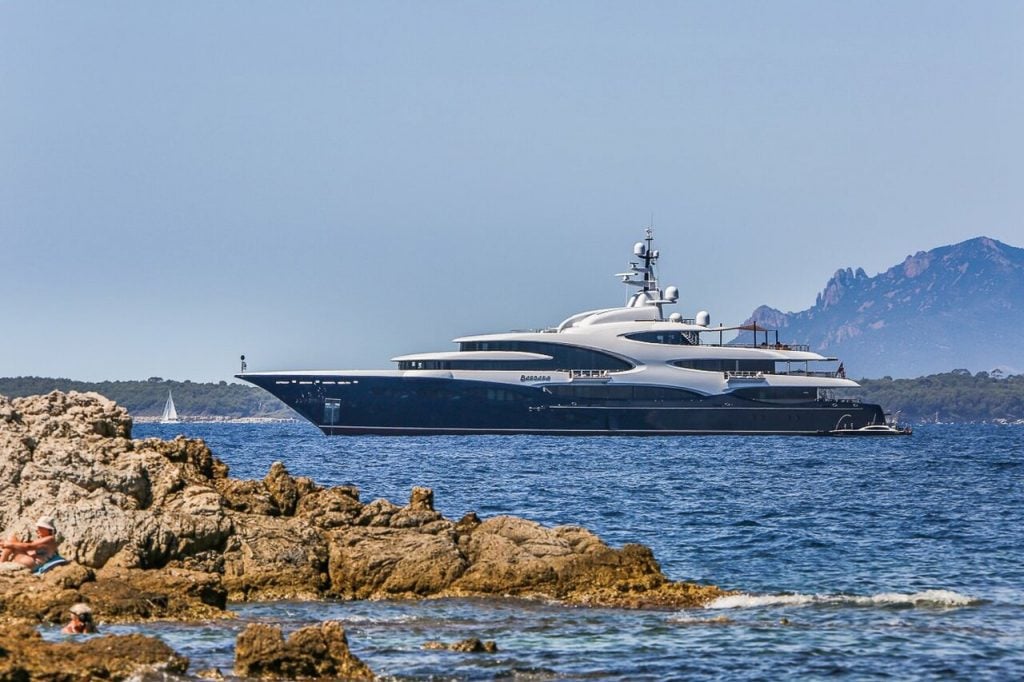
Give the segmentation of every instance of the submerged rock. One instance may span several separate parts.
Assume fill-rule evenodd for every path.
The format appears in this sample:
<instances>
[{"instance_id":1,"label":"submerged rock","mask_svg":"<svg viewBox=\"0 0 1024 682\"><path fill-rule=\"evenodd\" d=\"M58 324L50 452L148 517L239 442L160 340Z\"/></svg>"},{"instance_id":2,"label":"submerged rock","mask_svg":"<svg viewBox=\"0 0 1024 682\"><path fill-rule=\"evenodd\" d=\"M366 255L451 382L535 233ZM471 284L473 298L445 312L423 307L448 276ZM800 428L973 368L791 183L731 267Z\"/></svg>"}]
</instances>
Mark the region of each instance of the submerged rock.
<instances>
[{"instance_id":1,"label":"submerged rock","mask_svg":"<svg viewBox=\"0 0 1024 682\"><path fill-rule=\"evenodd\" d=\"M478 638L468 638L457 642L449 644L439 641L434 640L426 642L422 646L423 649L434 650L449 650L458 652L475 653L495 653L499 650L496 644L493 640L481 640Z\"/></svg>"},{"instance_id":2,"label":"submerged rock","mask_svg":"<svg viewBox=\"0 0 1024 682\"><path fill-rule=\"evenodd\" d=\"M97 636L80 641L46 642L32 626L24 624L0 624L0 680L90 680L95 679L114 680L137 679L147 674L166 673L179 675L185 673L189 664L188 659L177 654L159 639L136 634L124 635Z\"/></svg>"},{"instance_id":3,"label":"submerged rock","mask_svg":"<svg viewBox=\"0 0 1024 682\"><path fill-rule=\"evenodd\" d=\"M649 549L638 544L612 549L591 532L577 526L549 527L507 515L482 520L471 512L455 523L435 510L432 490L415 487L404 507L382 499L363 504L355 486L322 487L305 477L292 477L282 463L274 463L264 480L236 481L201 439L131 440L131 420L126 411L98 394L58 393L11 400L0 397L0 480L5 482L0 502L0 527L28 534L32 520L45 513L56 518L61 554L73 562L38 579L24 572L0 573L0 619L16 615L54 623L75 600L92 603L98 620L183 619L223 616L227 600L347 598L352 599L460 596L512 596L551 599L586 605L674 607L699 605L724 594L719 588L668 581Z\"/></svg>"},{"instance_id":4,"label":"submerged rock","mask_svg":"<svg viewBox=\"0 0 1024 682\"><path fill-rule=\"evenodd\" d=\"M237 676L275 679L316 678L374 679L373 671L349 650L347 638L342 623L329 621L318 625L305 627L294 632L285 640L280 628L264 624L251 624L237 637L236 644L234 672Z\"/></svg>"}]
</instances>

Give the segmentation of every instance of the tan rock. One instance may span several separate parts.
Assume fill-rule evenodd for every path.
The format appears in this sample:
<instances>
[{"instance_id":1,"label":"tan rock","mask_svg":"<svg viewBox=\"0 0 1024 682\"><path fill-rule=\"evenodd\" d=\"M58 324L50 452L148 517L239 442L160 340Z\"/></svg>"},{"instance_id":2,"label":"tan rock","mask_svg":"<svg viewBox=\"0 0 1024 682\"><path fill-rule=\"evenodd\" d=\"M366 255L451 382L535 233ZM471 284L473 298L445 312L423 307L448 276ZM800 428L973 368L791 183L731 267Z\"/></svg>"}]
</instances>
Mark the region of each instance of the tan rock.
<instances>
[{"instance_id":1,"label":"tan rock","mask_svg":"<svg viewBox=\"0 0 1024 682\"><path fill-rule=\"evenodd\" d=\"M407 509L414 511L434 511L434 495L432 489L421 487L414 487L411 492L410 499Z\"/></svg>"},{"instance_id":2,"label":"tan rock","mask_svg":"<svg viewBox=\"0 0 1024 682\"><path fill-rule=\"evenodd\" d=\"M173 568L159 570L127 569L107 566L96 573L96 581L83 583L79 591L81 600L91 604L96 618L109 621L135 621L155 618L181 620L200 620L231 617L231 613L226 611L227 593L220 575Z\"/></svg>"},{"instance_id":3,"label":"tan rock","mask_svg":"<svg viewBox=\"0 0 1024 682\"><path fill-rule=\"evenodd\" d=\"M328 541L324 533L304 518L237 514L233 516L236 531L224 549L224 583L232 600L313 599L321 597L328 590Z\"/></svg>"},{"instance_id":4,"label":"tan rock","mask_svg":"<svg viewBox=\"0 0 1024 682\"><path fill-rule=\"evenodd\" d=\"M440 641L428 641L422 645L422 649L435 650L447 650L470 653L495 653L499 650L496 644L493 640L481 640L478 638L469 638L455 643L447 644Z\"/></svg>"},{"instance_id":5,"label":"tan rock","mask_svg":"<svg viewBox=\"0 0 1024 682\"><path fill-rule=\"evenodd\" d=\"M331 532L329 569L332 596L351 599L411 597L435 595L444 592L467 567L467 560L458 549L452 533L442 534L421 533L388 528L359 527Z\"/></svg>"},{"instance_id":6,"label":"tan rock","mask_svg":"<svg viewBox=\"0 0 1024 682\"><path fill-rule=\"evenodd\" d=\"M230 510L249 514L268 516L277 516L281 513L263 481L240 481L231 479L218 482L217 489L222 496L224 505Z\"/></svg>"},{"instance_id":7,"label":"tan rock","mask_svg":"<svg viewBox=\"0 0 1024 682\"><path fill-rule=\"evenodd\" d=\"M573 549L569 538L561 536L557 531L527 520L506 516L499 516L482 522L471 532L465 552L471 565L455 584L456 588L473 593L526 595L541 593L551 594L559 588L560 574L568 570L574 558Z\"/></svg>"},{"instance_id":8,"label":"tan rock","mask_svg":"<svg viewBox=\"0 0 1024 682\"><path fill-rule=\"evenodd\" d=\"M138 620L152 618L170 618L184 620L232 617L226 609L226 594L219 575L176 569L158 571L106 568L98 572L77 564L56 567L42 576L0 574L0 612L8 619L12 618L54 623L66 621L69 608L76 602L86 602L92 606L97 620L109 622Z\"/></svg>"},{"instance_id":9,"label":"tan rock","mask_svg":"<svg viewBox=\"0 0 1024 682\"><path fill-rule=\"evenodd\" d=\"M359 526L382 527L390 526L391 522L391 518L402 510L402 508L385 499L377 499L363 506L354 523Z\"/></svg>"},{"instance_id":10,"label":"tan rock","mask_svg":"<svg viewBox=\"0 0 1024 682\"><path fill-rule=\"evenodd\" d=\"M320 625L303 628L295 632L285 641L280 628L263 624L251 624L237 637L234 672L237 676L279 679L312 678L373 679L374 675L371 669L350 651L344 629L341 623L329 621Z\"/></svg>"},{"instance_id":11,"label":"tan rock","mask_svg":"<svg viewBox=\"0 0 1024 682\"><path fill-rule=\"evenodd\" d=\"M469 512L456 524L435 510L433 490L414 487L405 507L383 499L364 504L354 486L322 488L306 477L292 477L282 463L276 461L262 480L237 482L201 439L130 440L131 420L122 408L96 394L55 393L10 401L0 396L0 481L7 481L0 497L0 522L7 532L31 533L33 520L43 514L55 516L61 553L84 570L95 570L41 591L11 584L35 580L20 573L0 573L0 601L40 619L57 618L70 599L94 600L110 618L207 617L228 599L388 598L417 596L504 595L558 599L580 604L686 606L717 596L716 588L670 583L647 548L637 545L611 549L590 531L574 526L549 527L507 515L484 520Z\"/></svg>"},{"instance_id":12,"label":"tan rock","mask_svg":"<svg viewBox=\"0 0 1024 682\"><path fill-rule=\"evenodd\" d=\"M92 637L81 641L46 642L33 627L23 624L0 625L0 680L122 680L148 673L185 674L189 664L188 659L177 654L159 639L136 634Z\"/></svg>"},{"instance_id":13,"label":"tan rock","mask_svg":"<svg viewBox=\"0 0 1024 682\"><path fill-rule=\"evenodd\" d=\"M74 565L57 567L39 578L26 572L12 573L0 573L0 612L9 618L23 619L39 622L59 622L67 616L68 609L77 601L82 601L80 592L81 586L95 579L90 569Z\"/></svg>"},{"instance_id":14,"label":"tan rock","mask_svg":"<svg viewBox=\"0 0 1024 682\"><path fill-rule=\"evenodd\" d=\"M364 506L359 500L359 490L353 486L339 486L327 489L315 489L300 497L296 509L296 515L306 519L324 529L353 526L362 513Z\"/></svg>"},{"instance_id":15,"label":"tan rock","mask_svg":"<svg viewBox=\"0 0 1024 682\"><path fill-rule=\"evenodd\" d=\"M294 514L299 497L299 491L296 482L288 473L281 461L275 461L271 466L263 482L280 514L290 516Z\"/></svg>"}]
</instances>

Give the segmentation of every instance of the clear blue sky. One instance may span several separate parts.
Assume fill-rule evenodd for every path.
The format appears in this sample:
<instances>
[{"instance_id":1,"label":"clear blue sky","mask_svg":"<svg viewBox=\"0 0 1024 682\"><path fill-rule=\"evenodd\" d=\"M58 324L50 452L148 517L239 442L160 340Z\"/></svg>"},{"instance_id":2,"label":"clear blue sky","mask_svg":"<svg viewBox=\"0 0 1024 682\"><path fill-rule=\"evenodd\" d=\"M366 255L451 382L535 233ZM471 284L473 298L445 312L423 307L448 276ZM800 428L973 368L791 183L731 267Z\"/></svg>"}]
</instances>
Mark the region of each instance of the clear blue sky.
<instances>
[{"instance_id":1,"label":"clear blue sky","mask_svg":"<svg viewBox=\"0 0 1024 682\"><path fill-rule=\"evenodd\" d=\"M457 335L553 325L578 310L622 304L627 291L614 280L653 213L664 283L680 287L682 314L708 309L714 322L739 323L760 303L791 311L807 308L837 267L861 266L874 275L914 252L984 234L1021 247L1024 238L1024 3L906 2L12 2L0 2L0 375L229 380L243 351L251 369L386 367L398 353L448 349Z\"/></svg>"}]
</instances>

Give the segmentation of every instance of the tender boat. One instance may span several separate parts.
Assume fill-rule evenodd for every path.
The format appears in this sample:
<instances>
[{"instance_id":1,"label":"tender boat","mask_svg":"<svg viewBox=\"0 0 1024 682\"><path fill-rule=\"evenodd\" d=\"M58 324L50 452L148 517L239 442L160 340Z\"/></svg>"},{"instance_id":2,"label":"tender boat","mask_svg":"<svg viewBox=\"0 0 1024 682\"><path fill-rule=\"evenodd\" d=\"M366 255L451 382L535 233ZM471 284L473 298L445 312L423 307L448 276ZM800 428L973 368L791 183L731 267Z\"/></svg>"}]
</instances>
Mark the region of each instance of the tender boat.
<instances>
[{"instance_id":1,"label":"tender boat","mask_svg":"<svg viewBox=\"0 0 1024 682\"><path fill-rule=\"evenodd\" d=\"M844 417L840 419L835 428L828 432L827 435L838 436L887 436L912 435L912 428L907 425L900 424L896 418L887 414L883 423L878 424L874 423L859 427L855 427L853 423Z\"/></svg>"},{"instance_id":2,"label":"tender boat","mask_svg":"<svg viewBox=\"0 0 1024 682\"><path fill-rule=\"evenodd\" d=\"M834 390L858 387L832 359L811 351L807 346L779 343L778 334L759 326L713 327L705 310L688 319L677 313L665 315L664 308L678 302L677 287L660 288L655 270L659 256L649 229L644 240L635 244L628 270L617 275L633 291L624 306L591 310L571 315L555 327L534 331L466 336L455 340L459 350L405 355L394 358L397 370L302 370L257 372L244 370L236 376L273 394L329 435L360 434L402 435L457 434L663 435L672 434L785 434L818 435L842 428L858 430L885 422L881 406L835 397ZM744 343L726 339L738 332Z\"/></svg>"},{"instance_id":3,"label":"tender boat","mask_svg":"<svg viewBox=\"0 0 1024 682\"><path fill-rule=\"evenodd\" d=\"M845 428L835 429L829 432L828 435L837 436L881 436L912 435L912 430L909 426L904 427L888 424L882 424L878 425L869 425L858 428Z\"/></svg>"}]
</instances>

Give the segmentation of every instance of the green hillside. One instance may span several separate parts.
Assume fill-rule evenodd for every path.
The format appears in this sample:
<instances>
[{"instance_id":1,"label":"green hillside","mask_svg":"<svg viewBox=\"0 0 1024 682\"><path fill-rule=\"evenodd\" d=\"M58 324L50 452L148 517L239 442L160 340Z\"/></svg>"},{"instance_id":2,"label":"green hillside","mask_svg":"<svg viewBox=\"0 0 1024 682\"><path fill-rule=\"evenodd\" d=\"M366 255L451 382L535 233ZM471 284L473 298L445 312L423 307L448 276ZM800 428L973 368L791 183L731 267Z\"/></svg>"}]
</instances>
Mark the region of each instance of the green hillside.
<instances>
[{"instance_id":1,"label":"green hillside","mask_svg":"<svg viewBox=\"0 0 1024 682\"><path fill-rule=\"evenodd\" d=\"M296 414L281 402L261 389L246 384L226 383L196 383L189 381L171 381L155 377L142 381L118 381L86 382L60 378L17 377L13 378L0 378L0 394L11 398L48 393L54 390L100 393L128 409L134 418L157 417L161 414L169 391L173 392L173 399L180 418L297 418Z\"/></svg>"},{"instance_id":2,"label":"green hillside","mask_svg":"<svg viewBox=\"0 0 1024 682\"><path fill-rule=\"evenodd\" d=\"M1024 375L1004 376L998 373L980 372L976 374L961 369L910 379L893 379L889 377L878 379L860 379L861 389L851 389L848 395L861 397L864 401L881 404L888 412L901 412L901 420L912 422L971 422L1024 421Z\"/></svg>"}]
</instances>

